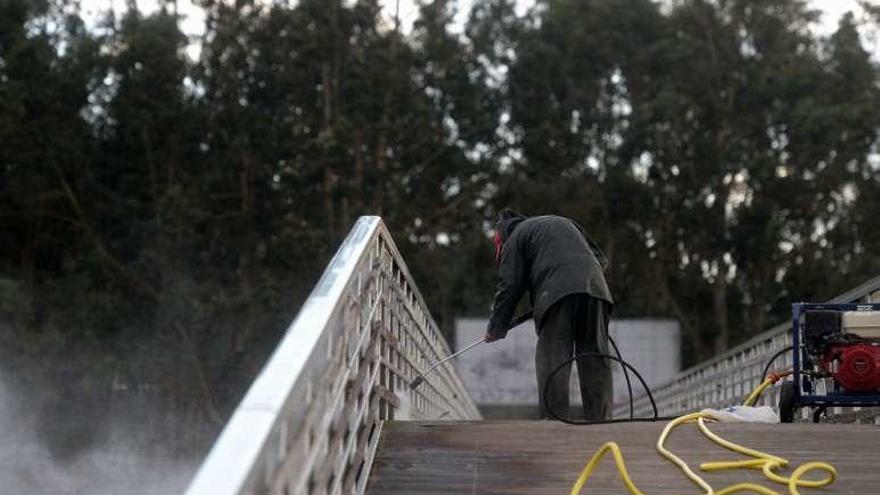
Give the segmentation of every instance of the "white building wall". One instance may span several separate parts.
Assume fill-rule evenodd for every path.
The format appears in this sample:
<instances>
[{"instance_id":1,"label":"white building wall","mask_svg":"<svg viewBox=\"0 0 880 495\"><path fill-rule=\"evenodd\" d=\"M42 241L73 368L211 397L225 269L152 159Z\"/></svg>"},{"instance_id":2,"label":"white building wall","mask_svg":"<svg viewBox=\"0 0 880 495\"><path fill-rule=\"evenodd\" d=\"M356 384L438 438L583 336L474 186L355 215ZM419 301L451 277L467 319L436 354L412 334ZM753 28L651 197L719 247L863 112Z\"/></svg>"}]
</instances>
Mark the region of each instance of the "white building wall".
<instances>
[{"instance_id":1,"label":"white building wall","mask_svg":"<svg viewBox=\"0 0 880 495\"><path fill-rule=\"evenodd\" d=\"M529 405L538 403L537 385L535 375L534 351L537 339L532 320L507 333L506 339L489 344L480 345L457 359L457 366L467 387L479 405ZM669 381L681 370L680 329L678 321L666 319L613 319L608 330L620 349L623 358L638 370L650 386L660 385ZM487 323L485 319L464 318L456 320L456 348L459 349L484 336ZM627 399L625 381L619 366L614 368L614 391L615 403ZM576 373L572 373L571 386L572 403L581 403L577 391ZM637 379L631 375L635 395L641 395Z\"/></svg>"}]
</instances>

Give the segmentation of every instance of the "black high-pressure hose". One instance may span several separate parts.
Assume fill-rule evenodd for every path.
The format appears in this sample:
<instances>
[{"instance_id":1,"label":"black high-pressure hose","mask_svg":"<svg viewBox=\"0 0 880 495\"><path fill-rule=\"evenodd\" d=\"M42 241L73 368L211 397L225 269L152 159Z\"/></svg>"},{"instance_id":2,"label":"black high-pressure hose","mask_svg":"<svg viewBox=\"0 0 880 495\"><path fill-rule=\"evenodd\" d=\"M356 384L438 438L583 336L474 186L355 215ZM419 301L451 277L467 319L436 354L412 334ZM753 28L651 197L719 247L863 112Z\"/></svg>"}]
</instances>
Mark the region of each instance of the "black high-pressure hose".
<instances>
[{"instance_id":1,"label":"black high-pressure hose","mask_svg":"<svg viewBox=\"0 0 880 495\"><path fill-rule=\"evenodd\" d=\"M671 417L659 417L656 404L650 389L639 372L622 358L620 351L613 339L608 335L609 340L617 355L616 357L608 354L587 352L579 354L565 361L552 371L545 382L544 393L542 399L547 412L555 419L568 424L577 425L584 425L605 424L625 422L654 422L652 421L675 419ZM622 366L627 384L630 406L630 419L592 420L580 421L563 417L553 410L548 401L549 390L553 379L558 372L575 361L583 358L610 359L618 362ZM651 403L653 412L653 418L634 418L634 409L632 388L628 373L631 369L638 379ZM793 350L793 346L789 346L778 351L770 357L762 373L762 379L766 377L775 360L784 354Z\"/></svg>"},{"instance_id":2,"label":"black high-pressure hose","mask_svg":"<svg viewBox=\"0 0 880 495\"><path fill-rule=\"evenodd\" d=\"M630 420L637 420L634 417L634 402L631 379L629 375L628 368L632 368L638 376L638 372L622 359L622 355L616 343L611 337L606 328L606 335L617 356L616 360L621 364L627 388L629 401ZM527 320L533 318L533 312L529 311L514 319L510 327L511 328L515 327ZM639 376L643 386L651 399L652 405L654 401L649 389L645 383ZM654 421L657 417L656 406L654 406ZM558 420L565 422L557 416L551 413ZM548 389L547 384L545 384L545 391ZM617 419L610 422L617 422Z\"/></svg>"},{"instance_id":3,"label":"black high-pressure hose","mask_svg":"<svg viewBox=\"0 0 880 495\"><path fill-rule=\"evenodd\" d=\"M651 422L660 420L673 419L659 416L656 404L650 389L639 372L627 362L620 358L604 353L585 352L577 355L569 359L562 363L553 370L545 381L544 393L542 399L547 412L555 419L568 424L577 425L588 425L605 424L627 422ZM640 382L650 400L653 412L653 418L634 418L602 420L592 420L580 421L562 417L553 410L549 403L548 398L549 391L552 381L555 375L575 361L584 358L599 358L610 359L619 362L625 369L628 368L633 372Z\"/></svg>"},{"instance_id":4,"label":"black high-pressure hose","mask_svg":"<svg viewBox=\"0 0 880 495\"><path fill-rule=\"evenodd\" d=\"M549 414L554 418L568 424L581 425L606 424L624 422L640 422L655 421L672 418L659 417L657 407L650 389L638 371L623 359L618 347L606 329L606 335L617 356L601 353L582 353L567 360L552 371L546 380L542 399ZM560 416L550 407L547 397L553 377L562 369L576 360L583 358L600 358L611 359L621 364L626 382L629 399L630 418L624 419L581 421L567 419ZM628 369L633 371L647 394L653 408L653 418L634 418L634 403L631 380L629 376ZM534 316L531 310L515 318L509 329L517 326ZM425 374L429 373L438 365L464 352L483 341L476 341L468 347L435 364ZM410 383L410 389L416 389L424 380L424 375L420 374Z\"/></svg>"},{"instance_id":5,"label":"black high-pressure hose","mask_svg":"<svg viewBox=\"0 0 880 495\"><path fill-rule=\"evenodd\" d=\"M766 379L769 371L775 360L785 353L793 350L793 346L789 346L780 350L773 355L768 361L765 367L761 376L761 380Z\"/></svg>"},{"instance_id":6,"label":"black high-pressure hose","mask_svg":"<svg viewBox=\"0 0 880 495\"><path fill-rule=\"evenodd\" d=\"M628 392L629 402L630 419L634 419L634 404L632 386L627 367L622 365L622 368ZM620 351L614 340L611 338L610 334L606 333L607 337L617 356L622 363L623 359Z\"/></svg>"}]
</instances>

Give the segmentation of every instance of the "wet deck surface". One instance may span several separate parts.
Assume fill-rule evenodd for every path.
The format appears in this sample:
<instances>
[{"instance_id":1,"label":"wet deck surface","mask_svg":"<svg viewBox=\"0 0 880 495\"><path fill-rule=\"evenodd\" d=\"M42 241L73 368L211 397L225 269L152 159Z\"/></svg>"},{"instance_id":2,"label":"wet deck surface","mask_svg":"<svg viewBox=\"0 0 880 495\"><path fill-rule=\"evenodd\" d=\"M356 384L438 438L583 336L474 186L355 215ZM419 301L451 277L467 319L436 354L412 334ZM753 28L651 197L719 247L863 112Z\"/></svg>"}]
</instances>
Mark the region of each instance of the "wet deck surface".
<instances>
[{"instance_id":1,"label":"wet deck surface","mask_svg":"<svg viewBox=\"0 0 880 495\"><path fill-rule=\"evenodd\" d=\"M485 421L475 422L385 422L367 489L370 495L409 494L568 494L585 463L604 442L612 440L620 444L633 482L648 495L697 494L701 491L684 478L680 471L656 453L654 444L665 423L636 423L580 427L545 421ZM801 488L801 494L880 494L880 427L852 425L818 424L770 425L714 424L709 427L725 439L788 459L792 469L805 462L823 460L832 463L838 471L838 480L823 489ZM674 430L667 446L696 470L700 462L744 459L741 455L722 449L704 437L694 425L686 425ZM628 494L609 455L601 463L581 494ZM734 470L700 475L717 490L741 481L757 482L782 493L789 493L785 486L766 481L760 471Z\"/></svg>"}]
</instances>

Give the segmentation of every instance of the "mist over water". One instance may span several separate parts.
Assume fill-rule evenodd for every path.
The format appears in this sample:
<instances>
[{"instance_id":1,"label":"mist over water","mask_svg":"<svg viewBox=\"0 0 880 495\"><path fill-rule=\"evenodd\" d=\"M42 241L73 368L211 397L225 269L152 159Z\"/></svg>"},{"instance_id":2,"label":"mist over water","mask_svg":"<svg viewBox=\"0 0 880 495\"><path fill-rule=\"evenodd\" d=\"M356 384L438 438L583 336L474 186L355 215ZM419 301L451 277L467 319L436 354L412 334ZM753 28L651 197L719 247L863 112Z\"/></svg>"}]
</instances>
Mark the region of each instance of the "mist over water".
<instances>
[{"instance_id":1,"label":"mist over water","mask_svg":"<svg viewBox=\"0 0 880 495\"><path fill-rule=\"evenodd\" d=\"M95 411L94 417L69 417L72 427L53 427L42 422L49 420L64 421L64 415L41 415L38 405L45 401L39 396L52 392L37 386L29 391L25 388L9 386L9 374L0 376L0 494L7 495L160 495L183 493L198 465L198 459L182 459L178 456L162 454L162 445L139 445L138 439L144 436L130 434L131 425L123 418L106 417ZM62 438L57 444L46 434L65 435L76 435L79 424L91 421L95 427L88 432L89 440L81 443L78 448L59 449L58 445L66 445Z\"/></svg>"}]
</instances>

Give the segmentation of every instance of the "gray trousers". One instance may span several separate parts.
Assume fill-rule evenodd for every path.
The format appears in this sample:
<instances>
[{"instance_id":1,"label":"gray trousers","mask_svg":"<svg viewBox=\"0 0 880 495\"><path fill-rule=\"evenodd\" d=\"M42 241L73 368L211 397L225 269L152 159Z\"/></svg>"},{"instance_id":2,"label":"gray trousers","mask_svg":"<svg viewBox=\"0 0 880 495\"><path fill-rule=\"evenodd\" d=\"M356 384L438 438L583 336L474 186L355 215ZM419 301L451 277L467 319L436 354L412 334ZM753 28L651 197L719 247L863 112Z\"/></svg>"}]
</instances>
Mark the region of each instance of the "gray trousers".
<instances>
[{"instance_id":1,"label":"gray trousers","mask_svg":"<svg viewBox=\"0 0 880 495\"><path fill-rule=\"evenodd\" d=\"M550 418L544 401L545 385L552 371L576 354L587 352L609 353L608 339L609 303L585 294L574 294L565 297L552 305L542 318L535 355L540 407L542 418ZM585 420L600 420L610 417L612 401L611 359L586 358L577 360L577 367ZM565 417L569 416L569 381L571 369L570 364L554 376L547 399L555 414Z\"/></svg>"}]
</instances>

